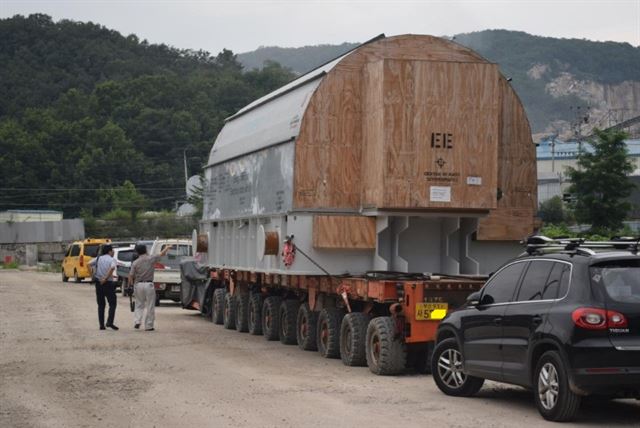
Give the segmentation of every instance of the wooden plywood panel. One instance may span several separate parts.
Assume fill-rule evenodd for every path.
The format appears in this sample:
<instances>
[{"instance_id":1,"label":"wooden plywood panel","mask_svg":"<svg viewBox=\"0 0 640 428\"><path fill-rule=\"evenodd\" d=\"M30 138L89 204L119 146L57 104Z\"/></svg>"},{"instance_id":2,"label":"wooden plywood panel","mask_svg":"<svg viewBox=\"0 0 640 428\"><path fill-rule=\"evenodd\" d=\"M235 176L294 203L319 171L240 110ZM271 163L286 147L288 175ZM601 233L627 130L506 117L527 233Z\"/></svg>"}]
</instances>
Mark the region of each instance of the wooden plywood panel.
<instances>
[{"instance_id":1,"label":"wooden plywood panel","mask_svg":"<svg viewBox=\"0 0 640 428\"><path fill-rule=\"evenodd\" d=\"M328 207L343 208L357 207L360 203L361 153L361 117L360 74L342 72L328 75L322 85L322 90L316 92L305 113L303 130L296 146L296 155L294 177L294 205L298 208Z\"/></svg>"},{"instance_id":2,"label":"wooden plywood panel","mask_svg":"<svg viewBox=\"0 0 640 428\"><path fill-rule=\"evenodd\" d=\"M376 243L375 222L375 218L359 216L315 216L313 220L313 244L314 248L330 249L375 249Z\"/></svg>"},{"instance_id":3,"label":"wooden plywood panel","mask_svg":"<svg viewBox=\"0 0 640 428\"><path fill-rule=\"evenodd\" d=\"M480 220L477 236L477 240L514 240L521 239L533 232L537 205L537 192L535 147L532 141L530 129L525 112L516 94L506 80L500 79L501 105L501 123L498 158L499 172L498 186L502 195L498 202L497 209L492 211L489 216Z\"/></svg>"},{"instance_id":4,"label":"wooden plywood panel","mask_svg":"<svg viewBox=\"0 0 640 428\"><path fill-rule=\"evenodd\" d=\"M384 65L382 61L365 64L363 69L362 94L362 135L363 139L362 162L362 182L367 184L362 187L362 207L366 208L380 206L383 199L383 153L384 135L383 120L384 116L383 99L383 89Z\"/></svg>"},{"instance_id":5,"label":"wooden plywood panel","mask_svg":"<svg viewBox=\"0 0 640 428\"><path fill-rule=\"evenodd\" d=\"M530 209L504 208L500 208L492 211L488 217L481 219L477 233L477 240L489 240L508 241L524 239L532 233L534 224L534 211Z\"/></svg>"},{"instance_id":6,"label":"wooden plywood panel","mask_svg":"<svg viewBox=\"0 0 640 428\"><path fill-rule=\"evenodd\" d=\"M386 58L429 60L487 62L478 55L457 44L436 37L408 35L388 38L366 45L344 58L325 78L314 94L302 119L301 128L296 145L296 157L294 169L293 209L340 209L356 211L362 207L381 206L383 198L382 178L384 171L384 162L380 150L375 149L375 145L381 142L380 136L383 130L382 85L366 84L368 68L371 80L382 79L382 73L375 73L376 66L370 66ZM362 87L379 88L372 92L362 93ZM332 155L331 151L343 144L345 149ZM372 184L365 189L362 185L364 181ZM322 128L335 125L331 132ZM364 165L370 166L367 170Z\"/></svg>"},{"instance_id":7,"label":"wooden plywood panel","mask_svg":"<svg viewBox=\"0 0 640 428\"><path fill-rule=\"evenodd\" d=\"M383 208L487 210L496 206L498 123L499 104L497 67L493 64L384 60L384 128L385 132L384 163L385 167ZM445 189L449 196L437 197L431 192L434 187Z\"/></svg>"}]
</instances>

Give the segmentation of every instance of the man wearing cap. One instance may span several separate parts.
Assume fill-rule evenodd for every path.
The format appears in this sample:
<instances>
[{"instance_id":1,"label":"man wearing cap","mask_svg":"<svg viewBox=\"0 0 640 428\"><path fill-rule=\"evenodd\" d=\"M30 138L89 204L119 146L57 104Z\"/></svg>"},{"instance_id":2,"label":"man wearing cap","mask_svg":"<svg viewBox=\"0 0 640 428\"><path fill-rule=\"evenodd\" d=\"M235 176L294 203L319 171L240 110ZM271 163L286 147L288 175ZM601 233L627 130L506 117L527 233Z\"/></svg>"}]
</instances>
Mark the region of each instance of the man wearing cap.
<instances>
[{"instance_id":1,"label":"man wearing cap","mask_svg":"<svg viewBox=\"0 0 640 428\"><path fill-rule=\"evenodd\" d=\"M145 327L146 331L154 331L155 309L155 288L153 280L154 278L155 265L161 257L165 256L173 246L168 244L159 254L148 256L146 246L142 244L135 245L135 251L139 257L133 261L131 267L128 279L128 284L134 284L135 307L134 318L134 328L139 329L142 322L143 314L146 308Z\"/></svg>"},{"instance_id":2,"label":"man wearing cap","mask_svg":"<svg viewBox=\"0 0 640 428\"><path fill-rule=\"evenodd\" d=\"M90 261L89 266L96 289L96 296L98 308L98 314L100 330L104 330L108 327L114 330L120 329L114 323L117 301L115 290L116 286L112 279L112 275L116 268L116 262L113 256L114 252L112 246L107 244L102 247L102 254ZM109 310L106 325L104 321L105 303L105 298L109 305Z\"/></svg>"}]
</instances>

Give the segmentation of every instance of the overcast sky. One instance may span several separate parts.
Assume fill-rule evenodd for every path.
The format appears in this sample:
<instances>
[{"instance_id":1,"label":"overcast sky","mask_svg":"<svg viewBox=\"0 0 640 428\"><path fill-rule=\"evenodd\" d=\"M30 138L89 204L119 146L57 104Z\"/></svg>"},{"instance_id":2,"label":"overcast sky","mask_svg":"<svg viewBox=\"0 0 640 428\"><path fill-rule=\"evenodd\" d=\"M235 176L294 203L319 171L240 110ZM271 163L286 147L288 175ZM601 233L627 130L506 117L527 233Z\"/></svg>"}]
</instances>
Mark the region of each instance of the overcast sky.
<instances>
[{"instance_id":1,"label":"overcast sky","mask_svg":"<svg viewBox=\"0 0 640 428\"><path fill-rule=\"evenodd\" d=\"M215 54L226 48L238 53L254 50L260 46L296 47L319 44L338 44L344 42L362 42L384 32L387 36L408 33L442 36L487 29L501 29L518 30L537 35L570 38L583 38L593 40L626 42L640 47L640 0L465 0L361 1L255 0L251 1L193 0L82 1L58 0L0 0L0 17L5 18L17 14L46 13L56 20L65 19L98 23L126 35L133 33L152 43L164 43L178 48L203 49Z\"/></svg>"}]
</instances>

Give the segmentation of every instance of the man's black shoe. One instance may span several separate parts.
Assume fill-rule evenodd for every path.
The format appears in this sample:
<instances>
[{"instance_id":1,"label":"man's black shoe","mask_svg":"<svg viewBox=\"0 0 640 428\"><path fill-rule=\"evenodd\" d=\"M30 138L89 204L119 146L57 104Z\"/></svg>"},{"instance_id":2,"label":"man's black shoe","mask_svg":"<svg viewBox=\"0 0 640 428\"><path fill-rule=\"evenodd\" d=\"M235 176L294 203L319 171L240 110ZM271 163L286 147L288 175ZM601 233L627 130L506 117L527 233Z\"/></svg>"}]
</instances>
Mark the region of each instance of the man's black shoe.
<instances>
[{"instance_id":1,"label":"man's black shoe","mask_svg":"<svg viewBox=\"0 0 640 428\"><path fill-rule=\"evenodd\" d=\"M109 325L106 326L112 329L117 331L118 330L120 329L115 325L113 324Z\"/></svg>"},{"instance_id":2,"label":"man's black shoe","mask_svg":"<svg viewBox=\"0 0 640 428\"><path fill-rule=\"evenodd\" d=\"M106 329L105 326L100 326L100 330L105 330Z\"/></svg>"},{"instance_id":3,"label":"man's black shoe","mask_svg":"<svg viewBox=\"0 0 640 428\"><path fill-rule=\"evenodd\" d=\"M150 329L145 329L145 331L153 331L156 329L152 328L148 328Z\"/></svg>"},{"instance_id":4,"label":"man's black shoe","mask_svg":"<svg viewBox=\"0 0 640 428\"><path fill-rule=\"evenodd\" d=\"M135 324L134 327L135 329L139 329L140 328L140 324Z\"/></svg>"}]
</instances>

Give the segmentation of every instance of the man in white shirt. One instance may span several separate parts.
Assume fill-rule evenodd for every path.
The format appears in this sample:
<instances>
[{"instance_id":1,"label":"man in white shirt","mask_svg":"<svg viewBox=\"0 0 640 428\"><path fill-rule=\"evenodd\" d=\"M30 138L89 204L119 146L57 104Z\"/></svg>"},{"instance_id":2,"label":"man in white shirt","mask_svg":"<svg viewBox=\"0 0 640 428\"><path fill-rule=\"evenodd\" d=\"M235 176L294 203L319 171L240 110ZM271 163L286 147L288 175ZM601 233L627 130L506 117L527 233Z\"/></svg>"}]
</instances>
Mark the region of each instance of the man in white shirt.
<instances>
[{"instance_id":1,"label":"man in white shirt","mask_svg":"<svg viewBox=\"0 0 640 428\"><path fill-rule=\"evenodd\" d=\"M114 323L117 300L115 290L116 286L112 279L112 275L116 268L116 261L113 257L114 252L111 245L105 245L101 248L103 253L89 262L89 267L91 271L92 279L95 284L96 290L96 296L98 307L98 314L100 330L104 330L108 327L114 330L120 330ZM109 311L106 324L104 322L105 300L109 303Z\"/></svg>"}]
</instances>

